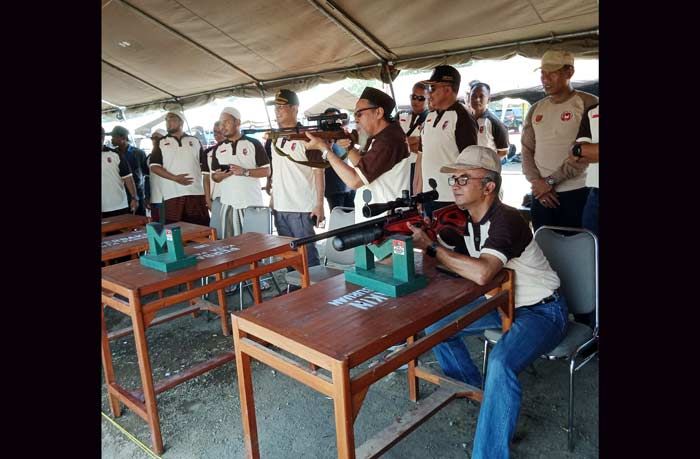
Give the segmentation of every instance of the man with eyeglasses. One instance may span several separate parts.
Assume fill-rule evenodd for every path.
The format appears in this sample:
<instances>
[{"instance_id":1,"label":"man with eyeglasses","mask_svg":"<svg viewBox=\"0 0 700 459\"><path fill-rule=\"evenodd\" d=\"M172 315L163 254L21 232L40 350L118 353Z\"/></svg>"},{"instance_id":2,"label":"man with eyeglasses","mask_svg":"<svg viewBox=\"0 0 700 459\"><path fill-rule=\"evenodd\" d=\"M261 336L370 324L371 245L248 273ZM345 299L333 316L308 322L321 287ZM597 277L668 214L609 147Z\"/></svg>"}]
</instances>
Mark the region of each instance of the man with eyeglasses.
<instances>
[{"instance_id":1,"label":"man with eyeglasses","mask_svg":"<svg viewBox=\"0 0 700 459\"><path fill-rule=\"evenodd\" d=\"M273 209L274 221L279 235L299 238L315 235L314 224L319 225L324 219L324 204L325 178L323 169L310 167L293 161L308 161L309 149L302 140L289 140L285 138L278 138L273 146L270 141L271 168L272 172L269 181L271 188L271 199L270 204ZM275 100L267 103L274 106L276 119L280 128L292 128L299 124L297 120L299 101L297 94L289 89L282 89L276 93ZM309 244L306 249L309 266L320 265L318 252L314 244ZM288 157L282 156L277 150L278 149Z\"/></svg>"},{"instance_id":2,"label":"man with eyeglasses","mask_svg":"<svg viewBox=\"0 0 700 459\"><path fill-rule=\"evenodd\" d=\"M422 133L422 153L416 163L416 192L429 191L430 187L428 182L430 178L438 179L440 167L444 164L454 162L461 151L468 146L477 144L477 133L478 127L474 118L457 99L462 75L454 67L447 65L440 65L435 68L429 80L423 81L426 85L432 108L425 121ZM423 207L427 216L431 216L433 210L453 203L450 189L445 181L438 181L439 200L428 203Z\"/></svg>"},{"instance_id":3,"label":"man with eyeglasses","mask_svg":"<svg viewBox=\"0 0 700 459\"><path fill-rule=\"evenodd\" d=\"M570 81L574 73L574 56L566 51L550 50L543 54L540 69L540 77L546 96L531 107L524 120L521 140L522 144L522 170L532 187L533 199L531 209L532 223L535 230L544 225L571 227L580 227L583 210L589 192L586 186L586 163L567 161L571 148L574 144L581 121L586 110L598 102L598 97L572 88Z\"/></svg>"},{"instance_id":4,"label":"man with eyeglasses","mask_svg":"<svg viewBox=\"0 0 700 459\"><path fill-rule=\"evenodd\" d=\"M411 173L410 177L411 183L411 195L413 195L416 187L415 180L415 164L419 155L421 154L421 135L424 122L429 112L428 108L425 83L419 82L413 86L410 98L411 108L411 112L399 112L399 123L406 134L409 150L411 154Z\"/></svg>"},{"instance_id":5,"label":"man with eyeglasses","mask_svg":"<svg viewBox=\"0 0 700 459\"><path fill-rule=\"evenodd\" d=\"M498 155L502 158L506 156L510 145L509 141L508 130L498 117L488 109L490 94L490 86L486 83L478 81L473 81L468 95L470 107L471 107L478 125L478 130L477 139L478 145L485 146L497 151Z\"/></svg>"},{"instance_id":6,"label":"man with eyeglasses","mask_svg":"<svg viewBox=\"0 0 700 459\"><path fill-rule=\"evenodd\" d=\"M504 204L497 198L501 182L501 164L497 152L487 147L473 145L464 149L454 163L442 166L441 173L451 174L449 178L442 176L441 181L450 184L456 205L467 213L467 226L464 238L467 253L458 253L432 241L422 229L408 224L413 234L413 245L453 272L480 285L488 284L504 267L514 269L515 318L509 331L503 335L490 354L471 458L509 458L509 446L514 434L522 399L518 374L543 353L552 350L565 336L567 324L567 307L565 299L557 292L560 282L535 240L529 226L517 209ZM448 376L476 387L482 387L482 375L472 360L462 336L481 335L485 329L501 328L501 321L498 311L491 311L453 336L434 347L433 351L444 373ZM482 296L427 328L425 333L431 333L446 326L484 302L486 298Z\"/></svg>"},{"instance_id":7,"label":"man with eyeglasses","mask_svg":"<svg viewBox=\"0 0 700 459\"><path fill-rule=\"evenodd\" d=\"M334 154L330 153L330 143L307 132L307 136L310 140L307 144L307 148L317 148L322 150L322 158L327 161L341 179L351 188L356 190L355 201L355 222L367 221L360 210L364 206L363 195L365 188L372 192L372 203L385 203L401 196L402 190L409 190L410 183L410 157L405 135L400 125L393 120L391 113L395 106L395 100L380 90L370 87L366 87L356 104L354 115L359 129L368 135L363 155L353 146L349 149L348 156L351 164L346 163ZM346 143L338 141L342 147Z\"/></svg>"}]
</instances>

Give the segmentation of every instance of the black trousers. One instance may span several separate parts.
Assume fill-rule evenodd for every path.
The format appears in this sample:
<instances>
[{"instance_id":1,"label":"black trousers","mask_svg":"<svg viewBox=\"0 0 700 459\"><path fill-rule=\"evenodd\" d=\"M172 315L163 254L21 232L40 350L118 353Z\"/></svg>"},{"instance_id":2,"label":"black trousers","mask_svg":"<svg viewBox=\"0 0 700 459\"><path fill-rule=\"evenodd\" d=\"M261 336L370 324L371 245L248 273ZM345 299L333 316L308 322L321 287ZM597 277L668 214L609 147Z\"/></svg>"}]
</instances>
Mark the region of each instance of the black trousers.
<instances>
[{"instance_id":1,"label":"black trousers","mask_svg":"<svg viewBox=\"0 0 700 459\"><path fill-rule=\"evenodd\" d=\"M578 189L564 192L557 192L557 197L560 203L559 207L553 208L546 208L537 199L533 199L531 209L532 224L535 231L542 226L559 226L581 228L581 224L583 211L589 192L589 188L583 187Z\"/></svg>"},{"instance_id":2,"label":"black trousers","mask_svg":"<svg viewBox=\"0 0 700 459\"><path fill-rule=\"evenodd\" d=\"M343 207L354 207L355 190L350 190L352 191L346 192L333 193L325 197L329 206L329 210L332 211L334 207L338 206Z\"/></svg>"}]
</instances>

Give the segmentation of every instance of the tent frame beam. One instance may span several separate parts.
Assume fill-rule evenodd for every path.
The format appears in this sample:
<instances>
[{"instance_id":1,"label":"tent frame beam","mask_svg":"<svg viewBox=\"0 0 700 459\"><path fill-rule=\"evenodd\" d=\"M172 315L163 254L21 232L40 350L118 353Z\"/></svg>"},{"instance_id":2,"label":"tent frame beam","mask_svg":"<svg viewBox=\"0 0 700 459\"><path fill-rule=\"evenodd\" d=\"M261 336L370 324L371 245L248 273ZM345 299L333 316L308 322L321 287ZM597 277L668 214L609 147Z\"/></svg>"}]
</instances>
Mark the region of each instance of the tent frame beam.
<instances>
[{"instance_id":1,"label":"tent frame beam","mask_svg":"<svg viewBox=\"0 0 700 459\"><path fill-rule=\"evenodd\" d=\"M102 61L103 63L116 70L127 75L132 78L160 92L167 94L177 101L177 97L169 92L164 90L145 80L107 61L103 57Z\"/></svg>"}]
</instances>

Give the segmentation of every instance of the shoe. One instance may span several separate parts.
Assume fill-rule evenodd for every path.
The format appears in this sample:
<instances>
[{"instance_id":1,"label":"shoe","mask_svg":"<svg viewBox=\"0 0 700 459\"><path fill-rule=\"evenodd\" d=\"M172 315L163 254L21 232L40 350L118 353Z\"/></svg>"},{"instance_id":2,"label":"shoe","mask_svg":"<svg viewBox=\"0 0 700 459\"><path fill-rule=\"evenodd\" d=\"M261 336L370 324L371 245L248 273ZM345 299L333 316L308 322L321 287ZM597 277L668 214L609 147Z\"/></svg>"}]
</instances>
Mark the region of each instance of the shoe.
<instances>
[{"instance_id":1,"label":"shoe","mask_svg":"<svg viewBox=\"0 0 700 459\"><path fill-rule=\"evenodd\" d=\"M261 280L260 283L260 287L262 291L268 290L272 287L270 283L264 280Z\"/></svg>"}]
</instances>

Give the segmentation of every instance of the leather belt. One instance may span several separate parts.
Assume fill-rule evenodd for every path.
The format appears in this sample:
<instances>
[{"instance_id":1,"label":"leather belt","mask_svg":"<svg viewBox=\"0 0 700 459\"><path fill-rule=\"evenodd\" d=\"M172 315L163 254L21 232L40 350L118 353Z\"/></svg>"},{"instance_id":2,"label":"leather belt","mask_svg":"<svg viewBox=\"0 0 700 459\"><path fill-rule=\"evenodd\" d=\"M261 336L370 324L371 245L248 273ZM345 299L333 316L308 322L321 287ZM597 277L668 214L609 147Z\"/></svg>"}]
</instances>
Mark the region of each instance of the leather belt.
<instances>
[{"instance_id":1,"label":"leather belt","mask_svg":"<svg viewBox=\"0 0 700 459\"><path fill-rule=\"evenodd\" d=\"M559 295L559 294L555 292L555 293L541 300L540 301L530 305L524 306L522 307L530 307L549 303L558 299Z\"/></svg>"}]
</instances>

